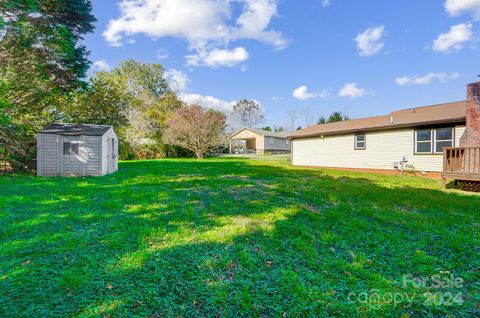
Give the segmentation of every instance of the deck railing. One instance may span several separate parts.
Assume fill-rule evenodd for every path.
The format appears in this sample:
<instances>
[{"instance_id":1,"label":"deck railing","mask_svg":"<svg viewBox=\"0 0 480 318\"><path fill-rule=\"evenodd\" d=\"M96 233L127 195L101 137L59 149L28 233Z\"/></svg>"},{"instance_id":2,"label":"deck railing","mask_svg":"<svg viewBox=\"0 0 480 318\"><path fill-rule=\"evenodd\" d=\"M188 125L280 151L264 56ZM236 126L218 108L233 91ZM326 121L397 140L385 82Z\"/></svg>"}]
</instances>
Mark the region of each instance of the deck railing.
<instances>
[{"instance_id":1,"label":"deck railing","mask_svg":"<svg viewBox=\"0 0 480 318\"><path fill-rule=\"evenodd\" d=\"M443 170L444 174L455 175L453 174L464 175L467 177L472 176L476 178L480 178L480 147L451 147L443 149L444 153L444 165Z\"/></svg>"}]
</instances>

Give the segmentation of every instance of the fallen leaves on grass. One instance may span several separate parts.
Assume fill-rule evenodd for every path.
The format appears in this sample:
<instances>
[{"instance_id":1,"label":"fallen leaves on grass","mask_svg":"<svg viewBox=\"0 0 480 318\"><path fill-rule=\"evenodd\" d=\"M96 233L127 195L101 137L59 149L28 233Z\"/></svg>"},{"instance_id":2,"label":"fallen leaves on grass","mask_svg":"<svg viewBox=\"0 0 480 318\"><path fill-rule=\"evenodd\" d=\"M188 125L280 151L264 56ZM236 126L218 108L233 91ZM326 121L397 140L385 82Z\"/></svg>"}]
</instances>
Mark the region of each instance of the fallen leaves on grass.
<instances>
[{"instance_id":1,"label":"fallen leaves on grass","mask_svg":"<svg viewBox=\"0 0 480 318\"><path fill-rule=\"evenodd\" d=\"M32 260L30 259L26 261L21 264L21 266L25 266L29 264Z\"/></svg>"}]
</instances>

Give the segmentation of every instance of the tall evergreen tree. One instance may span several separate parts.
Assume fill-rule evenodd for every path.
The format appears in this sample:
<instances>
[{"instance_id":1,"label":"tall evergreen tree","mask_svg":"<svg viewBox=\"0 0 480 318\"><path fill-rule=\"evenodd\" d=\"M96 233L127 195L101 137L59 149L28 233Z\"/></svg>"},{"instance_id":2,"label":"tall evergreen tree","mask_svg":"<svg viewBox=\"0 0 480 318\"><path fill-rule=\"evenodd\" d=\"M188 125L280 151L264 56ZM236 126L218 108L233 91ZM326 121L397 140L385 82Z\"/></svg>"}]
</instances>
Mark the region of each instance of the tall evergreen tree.
<instances>
[{"instance_id":1,"label":"tall evergreen tree","mask_svg":"<svg viewBox=\"0 0 480 318\"><path fill-rule=\"evenodd\" d=\"M87 49L80 44L85 34L93 31L95 18L91 13L92 9L90 0L0 0L0 104L2 108L2 121L0 127L3 136L11 136L16 133L16 140L32 140L34 131L55 118L58 104L65 101L67 94L81 87L89 66ZM8 139L0 140L0 146L7 147Z\"/></svg>"},{"instance_id":2,"label":"tall evergreen tree","mask_svg":"<svg viewBox=\"0 0 480 318\"><path fill-rule=\"evenodd\" d=\"M11 75L20 75L30 77L34 75L39 75L52 86L68 91L72 88L76 88L85 76L89 66L88 51L80 42L85 34L93 31L95 18L91 13L92 8L89 0L0 0L0 58L3 64L1 76Z\"/></svg>"},{"instance_id":3,"label":"tall evergreen tree","mask_svg":"<svg viewBox=\"0 0 480 318\"><path fill-rule=\"evenodd\" d=\"M329 123L338 122L348 120L350 119L345 115L344 115L340 112L333 112L329 117L327 121Z\"/></svg>"},{"instance_id":4,"label":"tall evergreen tree","mask_svg":"<svg viewBox=\"0 0 480 318\"><path fill-rule=\"evenodd\" d=\"M317 122L317 124L325 124L326 122L326 120L324 116L320 116L320 117Z\"/></svg>"}]
</instances>

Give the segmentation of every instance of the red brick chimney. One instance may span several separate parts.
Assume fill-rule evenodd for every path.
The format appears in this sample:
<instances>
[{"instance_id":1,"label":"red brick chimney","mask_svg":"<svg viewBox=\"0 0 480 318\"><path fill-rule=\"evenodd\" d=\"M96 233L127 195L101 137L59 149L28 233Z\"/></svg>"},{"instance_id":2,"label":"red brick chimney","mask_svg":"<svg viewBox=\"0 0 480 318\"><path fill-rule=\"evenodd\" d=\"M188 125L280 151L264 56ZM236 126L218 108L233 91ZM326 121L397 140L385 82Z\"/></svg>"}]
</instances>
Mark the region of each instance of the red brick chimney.
<instances>
[{"instance_id":1,"label":"red brick chimney","mask_svg":"<svg viewBox=\"0 0 480 318\"><path fill-rule=\"evenodd\" d=\"M460 147L480 147L480 82L476 83L472 83L467 85L466 127L466 129L460 140Z\"/></svg>"}]
</instances>

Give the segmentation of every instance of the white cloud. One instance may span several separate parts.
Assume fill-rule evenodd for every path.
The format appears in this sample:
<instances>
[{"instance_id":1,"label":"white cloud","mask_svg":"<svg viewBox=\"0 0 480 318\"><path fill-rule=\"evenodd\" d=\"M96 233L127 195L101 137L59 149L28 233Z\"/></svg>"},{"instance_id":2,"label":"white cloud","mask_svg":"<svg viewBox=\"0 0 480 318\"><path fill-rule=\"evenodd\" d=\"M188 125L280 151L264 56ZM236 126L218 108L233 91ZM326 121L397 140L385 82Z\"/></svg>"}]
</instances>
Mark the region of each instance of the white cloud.
<instances>
[{"instance_id":1,"label":"white cloud","mask_svg":"<svg viewBox=\"0 0 480 318\"><path fill-rule=\"evenodd\" d=\"M236 19L236 24L227 38L232 40L243 39L250 39L257 40L272 45L278 49L282 49L286 47L287 41L280 32L267 29L271 20L277 13L277 0L239 0L244 2L244 12Z\"/></svg>"},{"instance_id":2,"label":"white cloud","mask_svg":"<svg viewBox=\"0 0 480 318\"><path fill-rule=\"evenodd\" d=\"M459 78L460 74L456 72L449 74L441 72L431 72L423 76L417 76L419 75L411 76L405 76L397 78L395 81L398 85L402 86L411 85L429 85L433 80L437 80L440 82L447 82L448 80L455 79Z\"/></svg>"},{"instance_id":3,"label":"white cloud","mask_svg":"<svg viewBox=\"0 0 480 318\"><path fill-rule=\"evenodd\" d=\"M156 57L158 60L162 60L168 58L169 56L169 54L163 49L158 49L156 52Z\"/></svg>"},{"instance_id":4,"label":"white cloud","mask_svg":"<svg viewBox=\"0 0 480 318\"><path fill-rule=\"evenodd\" d=\"M371 56L376 54L380 52L384 45L382 38L384 34L384 26L380 24L380 26L369 28L362 32L357 35L354 40L355 40L357 47L361 56Z\"/></svg>"},{"instance_id":5,"label":"white cloud","mask_svg":"<svg viewBox=\"0 0 480 318\"><path fill-rule=\"evenodd\" d=\"M449 32L439 35L437 39L433 41L432 50L438 52L444 52L444 53L462 49L464 44L469 41L473 40L472 24L459 24L451 27Z\"/></svg>"},{"instance_id":6,"label":"white cloud","mask_svg":"<svg viewBox=\"0 0 480 318\"><path fill-rule=\"evenodd\" d=\"M222 1L196 0L122 0L119 5L121 14L119 18L110 20L106 30L102 34L109 44L115 46L121 46L124 35L129 36L142 33L154 38L169 36L184 38L192 43L204 41L214 36L224 37L227 26L222 21L230 16L228 2Z\"/></svg>"},{"instance_id":7,"label":"white cloud","mask_svg":"<svg viewBox=\"0 0 480 318\"><path fill-rule=\"evenodd\" d=\"M190 80L186 74L180 70L170 69L165 72L165 77L169 83L172 88L178 92L179 99L190 105L196 104L201 106L218 110L223 112L228 115L232 112L233 106L237 103L234 101L228 101L222 100L212 96L207 96L199 94L190 93L184 92Z\"/></svg>"},{"instance_id":8,"label":"white cloud","mask_svg":"<svg viewBox=\"0 0 480 318\"><path fill-rule=\"evenodd\" d=\"M230 50L212 49L211 51L199 50L196 54L187 56L187 64L191 66L206 66L210 67L227 66L231 67L243 62L248 59L249 55L245 48L241 47L237 47L236 49Z\"/></svg>"},{"instance_id":9,"label":"white cloud","mask_svg":"<svg viewBox=\"0 0 480 318\"><path fill-rule=\"evenodd\" d=\"M223 112L228 115L233 110L233 106L237 103L234 101L228 101L222 100L212 96L207 96L199 94L190 93L184 92L190 80L186 74L179 70L174 69L170 69L165 72L165 77L168 81L172 88L178 92L179 99L190 105L198 105L209 108L215 109Z\"/></svg>"},{"instance_id":10,"label":"white cloud","mask_svg":"<svg viewBox=\"0 0 480 318\"><path fill-rule=\"evenodd\" d=\"M192 94L184 93L179 96L181 100L190 105L195 104L206 107L211 108L228 113L229 113L233 110L233 106L237 103L234 101L228 101L222 100L212 96L206 96L198 94Z\"/></svg>"},{"instance_id":11,"label":"white cloud","mask_svg":"<svg viewBox=\"0 0 480 318\"><path fill-rule=\"evenodd\" d=\"M94 71L109 71L111 68L109 64L108 64L106 60L102 59L102 60L95 61L93 64L93 67Z\"/></svg>"},{"instance_id":12,"label":"white cloud","mask_svg":"<svg viewBox=\"0 0 480 318\"><path fill-rule=\"evenodd\" d=\"M273 46L278 49L286 48L287 42L282 33L268 28L271 21L277 14L277 0L142 0L122 0L119 5L121 14L118 18L110 20L106 30L102 35L111 46L121 46L124 38L138 34L144 34L155 39L168 36L184 39L188 42L190 49L204 54L197 54L199 58L203 56L208 57L212 51L217 50L227 52L229 43L236 40L245 39L256 40ZM198 60L197 65L207 65L208 63Z\"/></svg>"},{"instance_id":13,"label":"white cloud","mask_svg":"<svg viewBox=\"0 0 480 318\"><path fill-rule=\"evenodd\" d=\"M292 94L295 98L299 100L304 101L311 99L316 98L316 94L308 92L308 87L304 85L303 85L294 90Z\"/></svg>"},{"instance_id":14,"label":"white cloud","mask_svg":"<svg viewBox=\"0 0 480 318\"><path fill-rule=\"evenodd\" d=\"M322 2L321 2L323 7L327 7L331 5L331 1L329 0L322 0Z\"/></svg>"},{"instance_id":15,"label":"white cloud","mask_svg":"<svg viewBox=\"0 0 480 318\"><path fill-rule=\"evenodd\" d=\"M169 70L165 72L165 77L169 83L171 88L176 91L182 91L186 88L189 81L188 77L186 74L179 70L173 69L169 69Z\"/></svg>"},{"instance_id":16,"label":"white cloud","mask_svg":"<svg viewBox=\"0 0 480 318\"><path fill-rule=\"evenodd\" d=\"M293 91L292 96L301 101L305 101L311 99L319 97L324 98L328 97L329 94L327 90L323 90L319 93L315 93L309 92L308 88L306 85L302 85Z\"/></svg>"},{"instance_id":17,"label":"white cloud","mask_svg":"<svg viewBox=\"0 0 480 318\"><path fill-rule=\"evenodd\" d=\"M317 94L318 97L322 98L326 98L330 96L330 94L328 90L326 89L323 90L318 93Z\"/></svg>"},{"instance_id":18,"label":"white cloud","mask_svg":"<svg viewBox=\"0 0 480 318\"><path fill-rule=\"evenodd\" d=\"M480 0L446 0L445 4L445 8L448 14L452 16L458 16L465 13L472 13L476 19L480 19Z\"/></svg>"},{"instance_id":19,"label":"white cloud","mask_svg":"<svg viewBox=\"0 0 480 318\"><path fill-rule=\"evenodd\" d=\"M355 98L364 96L366 94L366 90L359 87L357 83L352 82L344 85L340 90L338 94L343 97L348 97Z\"/></svg>"}]
</instances>

